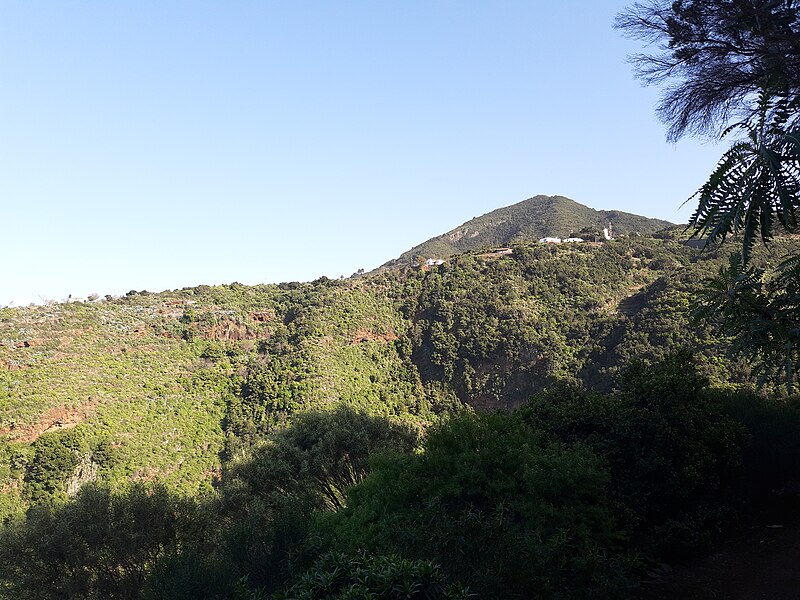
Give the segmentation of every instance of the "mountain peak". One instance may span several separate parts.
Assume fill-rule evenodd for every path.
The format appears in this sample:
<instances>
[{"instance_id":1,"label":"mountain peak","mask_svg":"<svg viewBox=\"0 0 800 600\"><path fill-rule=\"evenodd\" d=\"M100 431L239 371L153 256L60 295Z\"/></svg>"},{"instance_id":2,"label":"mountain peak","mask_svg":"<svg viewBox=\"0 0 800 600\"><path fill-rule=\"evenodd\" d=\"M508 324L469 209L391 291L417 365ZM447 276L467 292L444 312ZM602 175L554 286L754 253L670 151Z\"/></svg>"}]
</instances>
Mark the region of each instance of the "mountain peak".
<instances>
[{"instance_id":1,"label":"mountain peak","mask_svg":"<svg viewBox=\"0 0 800 600\"><path fill-rule=\"evenodd\" d=\"M610 224L617 235L633 233L649 234L673 225L667 221L649 218L620 211L595 210L563 196L538 195L509 206L497 209L481 216L476 217L445 233L430 239L412 248L395 259L386 263L383 267L400 267L412 265L418 257L445 259L455 254L492 246L502 246L521 241L532 241L551 236L568 237L582 230L601 230Z\"/></svg>"}]
</instances>

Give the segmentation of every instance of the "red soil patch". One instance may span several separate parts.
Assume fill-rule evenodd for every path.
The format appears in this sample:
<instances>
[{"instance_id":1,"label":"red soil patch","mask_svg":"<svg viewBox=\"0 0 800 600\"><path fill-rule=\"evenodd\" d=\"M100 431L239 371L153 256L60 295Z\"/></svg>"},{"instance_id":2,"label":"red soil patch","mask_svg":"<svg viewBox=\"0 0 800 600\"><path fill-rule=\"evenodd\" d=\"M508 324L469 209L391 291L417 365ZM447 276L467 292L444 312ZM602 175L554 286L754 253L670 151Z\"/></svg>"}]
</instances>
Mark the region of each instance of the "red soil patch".
<instances>
[{"instance_id":1,"label":"red soil patch","mask_svg":"<svg viewBox=\"0 0 800 600\"><path fill-rule=\"evenodd\" d=\"M62 406L54 407L45 412L35 424L23 426L0 427L0 435L9 435L11 440L31 443L43 434L52 431L74 428L93 414L97 405L96 401L91 401L77 409Z\"/></svg>"},{"instance_id":2,"label":"red soil patch","mask_svg":"<svg viewBox=\"0 0 800 600\"><path fill-rule=\"evenodd\" d=\"M31 339L29 340L21 341L16 343L16 348L28 348L40 346L44 344L46 340L40 339Z\"/></svg>"},{"instance_id":3,"label":"red soil patch","mask_svg":"<svg viewBox=\"0 0 800 600\"><path fill-rule=\"evenodd\" d=\"M237 341L253 339L257 336L247 328L249 327L230 320L225 320L216 325L212 326L205 337L208 339L227 341Z\"/></svg>"},{"instance_id":4,"label":"red soil patch","mask_svg":"<svg viewBox=\"0 0 800 600\"><path fill-rule=\"evenodd\" d=\"M269 322L275 319L274 314L268 311L252 311L249 316L252 320L256 322Z\"/></svg>"}]
</instances>

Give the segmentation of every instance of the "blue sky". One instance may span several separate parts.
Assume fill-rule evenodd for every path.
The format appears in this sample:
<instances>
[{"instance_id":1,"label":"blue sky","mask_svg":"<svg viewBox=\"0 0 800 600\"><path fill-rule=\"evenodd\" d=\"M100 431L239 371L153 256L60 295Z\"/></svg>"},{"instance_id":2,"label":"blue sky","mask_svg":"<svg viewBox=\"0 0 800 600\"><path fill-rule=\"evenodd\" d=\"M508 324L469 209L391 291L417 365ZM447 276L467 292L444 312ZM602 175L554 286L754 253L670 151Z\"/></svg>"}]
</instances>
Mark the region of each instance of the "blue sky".
<instances>
[{"instance_id":1,"label":"blue sky","mask_svg":"<svg viewBox=\"0 0 800 600\"><path fill-rule=\"evenodd\" d=\"M561 194L597 209L615 209L684 222L694 207L679 205L701 185L721 154L721 147L688 139L671 146L653 112L658 90L640 87L624 58L639 48L612 28L613 17L627 2L583 0L539 1L236 1L20 2L0 2L0 193L4 254L0 276L0 305L144 289L157 291L201 284L278 282L340 276L375 267L414 245L478 215L538 194Z\"/></svg>"}]
</instances>

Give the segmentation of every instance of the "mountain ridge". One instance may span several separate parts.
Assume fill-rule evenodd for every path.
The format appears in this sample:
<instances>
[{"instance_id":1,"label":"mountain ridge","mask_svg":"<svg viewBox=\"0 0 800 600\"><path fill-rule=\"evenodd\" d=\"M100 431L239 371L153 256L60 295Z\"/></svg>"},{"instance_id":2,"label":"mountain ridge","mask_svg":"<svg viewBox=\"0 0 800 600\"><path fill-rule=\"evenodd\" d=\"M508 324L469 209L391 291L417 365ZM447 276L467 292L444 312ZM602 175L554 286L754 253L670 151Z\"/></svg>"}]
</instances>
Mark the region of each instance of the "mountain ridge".
<instances>
[{"instance_id":1,"label":"mountain ridge","mask_svg":"<svg viewBox=\"0 0 800 600\"><path fill-rule=\"evenodd\" d=\"M670 222L616 210L596 210L563 196L537 195L512 205L499 208L461 224L457 227L413 247L396 258L386 262L379 268L392 268L409 266L415 263L418 257L445 259L457 254L491 246L502 246L521 241L534 241L547 236L559 236L564 237L582 230L601 230L609 224L616 234L629 234L633 233L648 234L675 225Z\"/></svg>"}]
</instances>

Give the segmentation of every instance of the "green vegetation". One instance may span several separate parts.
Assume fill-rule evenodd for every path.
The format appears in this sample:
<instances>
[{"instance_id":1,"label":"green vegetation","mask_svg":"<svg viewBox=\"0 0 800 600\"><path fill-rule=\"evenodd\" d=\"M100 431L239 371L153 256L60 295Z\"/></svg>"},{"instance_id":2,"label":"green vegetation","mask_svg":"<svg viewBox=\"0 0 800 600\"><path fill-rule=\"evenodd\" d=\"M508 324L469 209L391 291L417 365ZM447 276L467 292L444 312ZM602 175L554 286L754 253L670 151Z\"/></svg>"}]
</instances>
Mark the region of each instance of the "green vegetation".
<instances>
[{"instance_id":1,"label":"green vegetation","mask_svg":"<svg viewBox=\"0 0 800 600\"><path fill-rule=\"evenodd\" d=\"M469 221L454 229L414 247L395 259L386 263L384 267L407 267L416 264L417 257L445 259L461 253L508 246L512 244L554 236L563 237L578 236L591 241L603 241L602 229L610 225L614 235L647 235L671 226L669 222L618 211L597 211L562 196L536 196L513 205L498 209Z\"/></svg>"},{"instance_id":2,"label":"green vegetation","mask_svg":"<svg viewBox=\"0 0 800 600\"><path fill-rule=\"evenodd\" d=\"M776 504L776 490L790 490L800 482L800 397L792 395L798 367L798 241L780 235L797 230L798 167L796 41L797 10L792 3L721 1L638 3L620 16L619 26L640 37L666 43L662 55L639 57L640 75L650 83L676 77L659 109L673 137L722 129L734 107L746 116L733 126L748 136L729 150L700 194L692 226L715 242L742 233L742 253L727 261L711 248L697 253L670 224L614 211L594 211L565 198L540 196L484 216L414 248L376 273L345 280L258 286L201 286L156 294L132 291L122 298L0 311L0 598L113 600L367 598L605 599L629 597L646 568L700 552L747 512ZM584 236L588 243L538 244L541 236ZM425 257L448 258L441 265L425 265ZM599 233L610 224L616 240Z\"/></svg>"},{"instance_id":3,"label":"green vegetation","mask_svg":"<svg viewBox=\"0 0 800 600\"><path fill-rule=\"evenodd\" d=\"M704 288L698 295L698 304L694 314L699 318L711 323L734 340L733 348L753 364L762 381L783 381L790 394L796 387L797 374L800 369L800 285L800 256L792 255L775 268L766 268L744 264L740 253L733 253L727 266L720 268L716 276L706 279Z\"/></svg>"},{"instance_id":4,"label":"green vegetation","mask_svg":"<svg viewBox=\"0 0 800 600\"><path fill-rule=\"evenodd\" d=\"M342 554L332 553L322 557L313 568L303 575L299 582L284 592L274 595L275 600L344 600L352 598L380 598L388 600L422 599L429 600L447 600L466 599L472 596L466 590L443 583L440 569L430 563L417 560L382 557L374 558L367 556L355 558Z\"/></svg>"},{"instance_id":5,"label":"green vegetation","mask_svg":"<svg viewBox=\"0 0 800 600\"><path fill-rule=\"evenodd\" d=\"M585 444L602 459L614 482L610 495L621 519L620 527L637 535L636 543L660 555L676 556L690 552L704 541L703 537L716 530L741 498L737 489L742 450L749 441L746 427L729 416L723 408L722 396L709 390L708 380L699 374L687 353L668 356L655 371L650 364L637 362L624 373L618 389L613 394L597 394L578 389L565 388L538 395L518 413L538 429L546 429L564 444Z\"/></svg>"},{"instance_id":6,"label":"green vegetation","mask_svg":"<svg viewBox=\"0 0 800 600\"><path fill-rule=\"evenodd\" d=\"M372 454L381 451L411 452L418 445L418 433L408 426L391 422L342 405L331 412L306 412L298 415L290 428L278 430L243 463L233 463L227 473L226 490L230 496L235 488L246 503L256 497L268 504L277 497L309 501L320 510L337 510L345 507L346 490L362 481L369 471L369 460Z\"/></svg>"},{"instance_id":7,"label":"green vegetation","mask_svg":"<svg viewBox=\"0 0 800 600\"><path fill-rule=\"evenodd\" d=\"M362 548L377 555L396 554L408 557L420 557L439 564L453 580L468 583L469 588L483 598L543 597L550 598L614 597L623 583L622 563L613 553L617 533L606 495L607 477L596 457L579 447L569 448L551 440L513 415L495 414L484 416L464 415L430 431L423 453L415 455L391 455L375 463L374 472L352 491L347 508L322 522L334 533L334 545L352 552Z\"/></svg>"},{"instance_id":8,"label":"green vegetation","mask_svg":"<svg viewBox=\"0 0 800 600\"><path fill-rule=\"evenodd\" d=\"M779 402L744 393L712 389L687 354L676 354L657 364L635 365L625 373L616 392L594 393L566 386L540 395L513 413L459 413L430 428L422 441L407 425L343 407L333 412L303 412L287 427L270 433L257 452L224 472L218 493L191 498L155 484L136 484L111 492L106 486L86 485L67 503L41 504L8 521L0 534L0 594L10 598L420 598L625 598L645 565L697 550L751 503L769 501L771 490L797 480L800 450L795 433L800 420L797 399Z\"/></svg>"},{"instance_id":9,"label":"green vegetation","mask_svg":"<svg viewBox=\"0 0 800 600\"><path fill-rule=\"evenodd\" d=\"M647 84L666 84L657 110L673 141L687 134L727 137L738 134L709 177L692 198L698 198L698 206L689 223L696 237L705 236L709 245L737 236L740 250L731 257L730 266L708 282L699 315L738 340L738 350L758 363L767 378L781 372L790 393L795 387L795 373L800 366L798 351L800 324L800 258L794 250L768 274L750 264L757 241L769 246L779 234L798 233L800 201L800 95L799 42L800 10L795 2L751 2L743 0L713 0L706 2L660 1L636 3L618 16L617 26L630 36L654 44L657 52L635 56L636 75Z\"/></svg>"},{"instance_id":10,"label":"green vegetation","mask_svg":"<svg viewBox=\"0 0 800 600\"><path fill-rule=\"evenodd\" d=\"M113 494L106 488L84 487L70 503L55 507L44 504L29 510L24 520L12 521L6 525L0 547L1 591L5 597L22 599L63 598L137 598L145 582L154 572L162 560L184 548L201 547L205 538L204 523L196 501L174 496L162 486L146 486L137 484Z\"/></svg>"},{"instance_id":11,"label":"green vegetation","mask_svg":"<svg viewBox=\"0 0 800 600\"><path fill-rule=\"evenodd\" d=\"M742 513L798 479L797 403L767 378L756 392L762 361L740 352L735 340L691 324L699 281L725 268L722 256L689 248L677 229L650 236L629 236L599 243L549 245L518 239L504 255L480 249L431 268L388 270L347 280L258 286L206 286L159 293L132 292L118 299L0 311L0 512L0 598L252 599L274 597L625 598L646 565L698 551ZM796 252L796 240L776 239L785 253ZM767 264L763 250L755 248L752 264Z\"/></svg>"},{"instance_id":12,"label":"green vegetation","mask_svg":"<svg viewBox=\"0 0 800 600\"><path fill-rule=\"evenodd\" d=\"M296 414L343 404L422 428L467 405L482 409L510 409L552 386L566 383L609 392L618 374L634 359L657 360L682 346L692 350L705 375L718 384L754 384L753 366L741 358L727 357L728 340L689 326L696 282L713 274L723 263L714 254L699 254L668 233L658 238L632 237L601 244L516 244L508 255L464 254L430 270L410 269L347 280L271 286L206 286L157 294L133 292L118 300L2 310L0 317L0 479L3 516L47 498L63 500L91 480L117 486L130 482L155 480L187 494L211 490L226 461L247 458L266 435L290 422Z\"/></svg>"}]
</instances>

